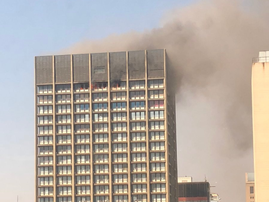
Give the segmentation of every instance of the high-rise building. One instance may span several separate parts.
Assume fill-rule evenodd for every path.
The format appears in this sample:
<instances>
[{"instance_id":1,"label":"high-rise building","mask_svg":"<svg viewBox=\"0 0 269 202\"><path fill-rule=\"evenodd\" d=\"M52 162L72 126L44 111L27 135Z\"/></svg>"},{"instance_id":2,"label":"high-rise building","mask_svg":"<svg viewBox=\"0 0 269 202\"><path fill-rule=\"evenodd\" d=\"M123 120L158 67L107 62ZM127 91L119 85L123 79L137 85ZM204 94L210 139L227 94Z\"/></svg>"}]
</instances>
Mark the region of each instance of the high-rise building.
<instances>
[{"instance_id":1,"label":"high-rise building","mask_svg":"<svg viewBox=\"0 0 269 202\"><path fill-rule=\"evenodd\" d=\"M254 186L254 173L245 173L246 189L246 202L255 202Z\"/></svg>"},{"instance_id":2,"label":"high-rise building","mask_svg":"<svg viewBox=\"0 0 269 202\"><path fill-rule=\"evenodd\" d=\"M255 201L262 202L269 201L269 196L268 192L269 184L269 137L269 76L269 51L263 51L259 53L259 58L253 61L252 70L252 98L253 136L254 165L255 189Z\"/></svg>"},{"instance_id":3,"label":"high-rise building","mask_svg":"<svg viewBox=\"0 0 269 202\"><path fill-rule=\"evenodd\" d=\"M39 56L35 58L35 87L36 131L36 202L172 202L177 201L177 163L175 113L175 96L171 82L172 74L166 63L166 50L148 50L139 51L81 54L71 55Z\"/></svg>"}]
</instances>

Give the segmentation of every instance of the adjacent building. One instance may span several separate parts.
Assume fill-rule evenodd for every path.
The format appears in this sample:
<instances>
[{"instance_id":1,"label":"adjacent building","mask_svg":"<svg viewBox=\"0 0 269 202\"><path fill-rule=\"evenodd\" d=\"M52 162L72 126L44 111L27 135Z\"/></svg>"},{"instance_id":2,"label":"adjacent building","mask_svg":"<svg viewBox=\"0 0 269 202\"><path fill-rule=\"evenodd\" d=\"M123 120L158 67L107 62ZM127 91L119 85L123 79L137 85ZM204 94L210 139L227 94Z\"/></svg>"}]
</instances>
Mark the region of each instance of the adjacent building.
<instances>
[{"instance_id":1,"label":"adjacent building","mask_svg":"<svg viewBox=\"0 0 269 202\"><path fill-rule=\"evenodd\" d=\"M253 136L254 165L255 189L255 200L261 202L269 201L269 196L268 192L269 188L269 146L268 148L269 142L269 85L269 51L261 51L258 58L253 61L252 70L252 98Z\"/></svg>"},{"instance_id":2,"label":"adjacent building","mask_svg":"<svg viewBox=\"0 0 269 202\"><path fill-rule=\"evenodd\" d=\"M246 186L246 202L255 202L254 186L254 173L247 173L245 174Z\"/></svg>"},{"instance_id":3,"label":"adjacent building","mask_svg":"<svg viewBox=\"0 0 269 202\"><path fill-rule=\"evenodd\" d=\"M175 95L173 91L171 70L166 66L166 55L165 50L148 50L140 51L43 56L35 56L35 107L36 183L36 202L172 202L177 201L177 162L175 114Z\"/></svg>"},{"instance_id":4,"label":"adjacent building","mask_svg":"<svg viewBox=\"0 0 269 202\"><path fill-rule=\"evenodd\" d=\"M211 197L210 196L210 186L209 182L192 182L192 178L190 177L180 177L178 180L178 201L181 202L181 201L188 202L210 202Z\"/></svg>"}]
</instances>

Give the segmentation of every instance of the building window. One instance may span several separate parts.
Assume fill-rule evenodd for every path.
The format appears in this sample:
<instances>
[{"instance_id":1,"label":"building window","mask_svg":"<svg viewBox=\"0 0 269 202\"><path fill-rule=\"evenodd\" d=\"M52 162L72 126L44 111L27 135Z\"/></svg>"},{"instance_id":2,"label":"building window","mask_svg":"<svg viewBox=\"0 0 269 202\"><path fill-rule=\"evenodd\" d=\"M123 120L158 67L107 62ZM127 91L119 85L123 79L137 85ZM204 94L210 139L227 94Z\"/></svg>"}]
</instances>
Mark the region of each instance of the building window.
<instances>
[{"instance_id":1,"label":"building window","mask_svg":"<svg viewBox=\"0 0 269 202\"><path fill-rule=\"evenodd\" d=\"M114 185L113 188L113 193L127 193L127 185Z\"/></svg>"},{"instance_id":2,"label":"building window","mask_svg":"<svg viewBox=\"0 0 269 202\"><path fill-rule=\"evenodd\" d=\"M90 202L90 197L86 196L88 197L76 197L76 202Z\"/></svg>"},{"instance_id":3,"label":"building window","mask_svg":"<svg viewBox=\"0 0 269 202\"><path fill-rule=\"evenodd\" d=\"M130 119L133 120L145 120L145 112L131 112L131 116Z\"/></svg>"},{"instance_id":4,"label":"building window","mask_svg":"<svg viewBox=\"0 0 269 202\"><path fill-rule=\"evenodd\" d=\"M87 124L83 125L75 125L75 132L78 133L88 133L89 131L89 125Z\"/></svg>"},{"instance_id":5,"label":"building window","mask_svg":"<svg viewBox=\"0 0 269 202\"><path fill-rule=\"evenodd\" d=\"M163 152L156 152L158 153L153 152L155 153L150 153L150 160L153 161L164 161L165 159L165 153Z\"/></svg>"},{"instance_id":6,"label":"building window","mask_svg":"<svg viewBox=\"0 0 269 202\"><path fill-rule=\"evenodd\" d=\"M62 177L57 177L57 184L60 185L67 185L67 184L71 185L72 183L72 179L73 178L64 176Z\"/></svg>"},{"instance_id":7,"label":"building window","mask_svg":"<svg viewBox=\"0 0 269 202\"><path fill-rule=\"evenodd\" d=\"M71 133L71 126L69 125L64 125L62 126L57 126L57 133L60 134Z\"/></svg>"},{"instance_id":8,"label":"building window","mask_svg":"<svg viewBox=\"0 0 269 202\"><path fill-rule=\"evenodd\" d=\"M165 185L166 184L152 184L151 187L151 192L165 192L166 189L164 188L166 188Z\"/></svg>"},{"instance_id":9,"label":"building window","mask_svg":"<svg viewBox=\"0 0 269 202\"><path fill-rule=\"evenodd\" d=\"M71 90L71 85L69 84L65 84L63 85L56 85L56 92L59 93L64 93L72 91Z\"/></svg>"},{"instance_id":10,"label":"building window","mask_svg":"<svg viewBox=\"0 0 269 202\"><path fill-rule=\"evenodd\" d=\"M164 86L163 79L160 79L156 80L149 80L148 83L148 87L151 88L163 88Z\"/></svg>"},{"instance_id":11,"label":"building window","mask_svg":"<svg viewBox=\"0 0 269 202\"><path fill-rule=\"evenodd\" d=\"M126 82L120 81L114 81L116 82L111 82L111 90L125 90L126 88Z\"/></svg>"},{"instance_id":12,"label":"building window","mask_svg":"<svg viewBox=\"0 0 269 202\"><path fill-rule=\"evenodd\" d=\"M113 175L113 183L121 183L128 182L128 176L126 175Z\"/></svg>"},{"instance_id":13,"label":"building window","mask_svg":"<svg viewBox=\"0 0 269 202\"><path fill-rule=\"evenodd\" d=\"M145 122L132 122L131 125L131 130L134 131L145 130L146 129L145 124L146 126Z\"/></svg>"},{"instance_id":14,"label":"building window","mask_svg":"<svg viewBox=\"0 0 269 202\"><path fill-rule=\"evenodd\" d=\"M121 196L113 196L113 202L128 202L128 196L124 195L119 195ZM113 192L116 193L126 193L125 190L125 186L124 188L121 188L117 189L121 191L119 192ZM120 192L123 191L120 189L124 189L124 192Z\"/></svg>"},{"instance_id":15,"label":"building window","mask_svg":"<svg viewBox=\"0 0 269 202\"><path fill-rule=\"evenodd\" d=\"M79 164L90 163L90 156L88 155L78 155L80 156L76 156L76 163Z\"/></svg>"},{"instance_id":16,"label":"building window","mask_svg":"<svg viewBox=\"0 0 269 202\"><path fill-rule=\"evenodd\" d=\"M134 153L136 154L132 154L132 160L133 162L137 162L146 161L146 153Z\"/></svg>"},{"instance_id":17,"label":"building window","mask_svg":"<svg viewBox=\"0 0 269 202\"><path fill-rule=\"evenodd\" d=\"M42 188L38 188L38 195L41 196L46 196L53 195L53 187L44 187Z\"/></svg>"},{"instance_id":18,"label":"building window","mask_svg":"<svg viewBox=\"0 0 269 202\"><path fill-rule=\"evenodd\" d=\"M53 154L53 147L51 146L41 146L43 147L38 147L38 154L40 155L44 155Z\"/></svg>"},{"instance_id":19,"label":"building window","mask_svg":"<svg viewBox=\"0 0 269 202\"><path fill-rule=\"evenodd\" d=\"M94 177L94 183L98 184L109 183L109 176L107 175L97 175L95 176Z\"/></svg>"},{"instance_id":20,"label":"building window","mask_svg":"<svg viewBox=\"0 0 269 202\"><path fill-rule=\"evenodd\" d=\"M146 133L142 132L143 133L138 132L136 133L131 133L131 137L132 139L130 140L134 141L137 141L146 140Z\"/></svg>"},{"instance_id":21,"label":"building window","mask_svg":"<svg viewBox=\"0 0 269 202\"><path fill-rule=\"evenodd\" d=\"M52 85L46 85L42 86L38 86L37 89L37 93L40 94L45 94L52 93Z\"/></svg>"},{"instance_id":22,"label":"building window","mask_svg":"<svg viewBox=\"0 0 269 202\"><path fill-rule=\"evenodd\" d=\"M88 145L77 145L75 146L76 152L77 154L84 153L90 153L90 146Z\"/></svg>"},{"instance_id":23,"label":"building window","mask_svg":"<svg viewBox=\"0 0 269 202\"><path fill-rule=\"evenodd\" d=\"M53 157L49 156L51 157L38 157L38 165L52 165L53 163Z\"/></svg>"},{"instance_id":24,"label":"building window","mask_svg":"<svg viewBox=\"0 0 269 202\"><path fill-rule=\"evenodd\" d=\"M71 111L71 105L58 105L57 108L57 113L70 113Z\"/></svg>"},{"instance_id":25,"label":"building window","mask_svg":"<svg viewBox=\"0 0 269 202\"><path fill-rule=\"evenodd\" d=\"M94 189L94 193L97 194L105 194L109 193L109 187L107 186L95 186Z\"/></svg>"},{"instance_id":26,"label":"building window","mask_svg":"<svg viewBox=\"0 0 269 202\"><path fill-rule=\"evenodd\" d=\"M113 142L118 142L127 141L127 134L125 133L114 133L113 136Z\"/></svg>"},{"instance_id":27,"label":"building window","mask_svg":"<svg viewBox=\"0 0 269 202\"><path fill-rule=\"evenodd\" d=\"M253 194L254 192L254 186L250 186L250 194Z\"/></svg>"},{"instance_id":28,"label":"building window","mask_svg":"<svg viewBox=\"0 0 269 202\"><path fill-rule=\"evenodd\" d=\"M144 89L145 87L145 81L143 80L139 81L130 81L129 85L130 83L130 89Z\"/></svg>"},{"instance_id":29,"label":"building window","mask_svg":"<svg viewBox=\"0 0 269 202\"><path fill-rule=\"evenodd\" d=\"M53 177L40 177L42 178L38 178L38 185L42 185L40 186L45 185L53 185Z\"/></svg>"},{"instance_id":30,"label":"building window","mask_svg":"<svg viewBox=\"0 0 269 202\"><path fill-rule=\"evenodd\" d=\"M57 163L60 164L71 164L72 163L71 160L71 156L58 156L57 159Z\"/></svg>"},{"instance_id":31,"label":"building window","mask_svg":"<svg viewBox=\"0 0 269 202\"><path fill-rule=\"evenodd\" d=\"M53 112L53 107L51 106L38 106L38 114L52 114Z\"/></svg>"},{"instance_id":32,"label":"building window","mask_svg":"<svg viewBox=\"0 0 269 202\"><path fill-rule=\"evenodd\" d=\"M75 102L89 102L89 94L75 94L74 99Z\"/></svg>"},{"instance_id":33,"label":"building window","mask_svg":"<svg viewBox=\"0 0 269 202\"><path fill-rule=\"evenodd\" d=\"M53 198L47 197L45 198L38 198L38 202L53 202ZM71 202L71 201L70 200L70 202Z\"/></svg>"},{"instance_id":34,"label":"building window","mask_svg":"<svg viewBox=\"0 0 269 202\"><path fill-rule=\"evenodd\" d=\"M164 107L164 101L162 100L159 100L155 101L149 101L149 108L152 109L163 109Z\"/></svg>"},{"instance_id":35,"label":"building window","mask_svg":"<svg viewBox=\"0 0 269 202\"><path fill-rule=\"evenodd\" d=\"M159 194L157 195L155 194L150 197L152 197L151 201L154 202L166 202L166 196L163 194Z\"/></svg>"},{"instance_id":36,"label":"building window","mask_svg":"<svg viewBox=\"0 0 269 202\"><path fill-rule=\"evenodd\" d=\"M147 181L147 177L146 174L133 174L132 177L132 181L135 182L146 182Z\"/></svg>"},{"instance_id":37,"label":"building window","mask_svg":"<svg viewBox=\"0 0 269 202\"><path fill-rule=\"evenodd\" d=\"M39 167L38 170L38 175L52 175L53 173L53 167L47 166L49 167Z\"/></svg>"},{"instance_id":38,"label":"building window","mask_svg":"<svg viewBox=\"0 0 269 202\"><path fill-rule=\"evenodd\" d=\"M72 202L72 198L70 197L57 197L57 202Z\"/></svg>"},{"instance_id":39,"label":"building window","mask_svg":"<svg viewBox=\"0 0 269 202\"><path fill-rule=\"evenodd\" d=\"M94 152L102 153L107 152L108 152L108 145L106 144L96 144L98 145L94 145Z\"/></svg>"},{"instance_id":40,"label":"building window","mask_svg":"<svg viewBox=\"0 0 269 202\"><path fill-rule=\"evenodd\" d=\"M101 154L97 155L94 155L94 162L97 163L105 163L109 161L108 159L109 159L108 155L107 154L103 155L99 155Z\"/></svg>"},{"instance_id":41,"label":"building window","mask_svg":"<svg viewBox=\"0 0 269 202\"><path fill-rule=\"evenodd\" d=\"M150 91L149 92L149 98L153 99L154 98L158 98L156 99L163 98L164 98L164 91L162 90L153 90L155 91L152 90Z\"/></svg>"},{"instance_id":42,"label":"building window","mask_svg":"<svg viewBox=\"0 0 269 202\"><path fill-rule=\"evenodd\" d=\"M135 92L130 92L130 98L131 100L138 99L145 99L145 91L133 91Z\"/></svg>"},{"instance_id":43,"label":"building window","mask_svg":"<svg viewBox=\"0 0 269 202\"><path fill-rule=\"evenodd\" d=\"M118 92L116 93L111 93L111 100L126 100L126 92Z\"/></svg>"},{"instance_id":44,"label":"building window","mask_svg":"<svg viewBox=\"0 0 269 202\"><path fill-rule=\"evenodd\" d=\"M150 111L149 116L150 119L164 119L164 111Z\"/></svg>"},{"instance_id":45,"label":"building window","mask_svg":"<svg viewBox=\"0 0 269 202\"><path fill-rule=\"evenodd\" d=\"M58 187L57 190L57 194L60 195L71 195L72 193L72 187Z\"/></svg>"},{"instance_id":46,"label":"building window","mask_svg":"<svg viewBox=\"0 0 269 202\"><path fill-rule=\"evenodd\" d=\"M75 122L78 123L89 122L89 118L90 120L89 115L90 114L77 114L79 115L75 115Z\"/></svg>"},{"instance_id":47,"label":"building window","mask_svg":"<svg viewBox=\"0 0 269 202\"><path fill-rule=\"evenodd\" d=\"M164 140L165 138L164 132L160 131L162 132L150 132L150 140Z\"/></svg>"},{"instance_id":48,"label":"building window","mask_svg":"<svg viewBox=\"0 0 269 202\"><path fill-rule=\"evenodd\" d=\"M57 116L57 123L71 123L71 115L59 115L61 116Z\"/></svg>"},{"instance_id":49,"label":"building window","mask_svg":"<svg viewBox=\"0 0 269 202\"><path fill-rule=\"evenodd\" d=\"M96 83L92 83L91 86L92 91L106 91L107 89L107 85L108 87L107 82L94 82Z\"/></svg>"},{"instance_id":50,"label":"building window","mask_svg":"<svg viewBox=\"0 0 269 202\"><path fill-rule=\"evenodd\" d=\"M79 84L75 84L74 87L74 91L77 92L88 92L89 90L89 83L83 83Z\"/></svg>"},{"instance_id":51,"label":"building window","mask_svg":"<svg viewBox=\"0 0 269 202\"><path fill-rule=\"evenodd\" d=\"M132 143L131 146L132 149L130 150L135 151L145 151L146 149L146 143Z\"/></svg>"},{"instance_id":52,"label":"building window","mask_svg":"<svg viewBox=\"0 0 269 202\"><path fill-rule=\"evenodd\" d=\"M143 184L134 184L136 185L132 185L132 193L146 193L147 191L147 185Z\"/></svg>"},{"instance_id":53,"label":"building window","mask_svg":"<svg viewBox=\"0 0 269 202\"><path fill-rule=\"evenodd\" d=\"M102 124L94 124L93 127L94 132L104 132L108 131L108 124L106 123Z\"/></svg>"},{"instance_id":54,"label":"building window","mask_svg":"<svg viewBox=\"0 0 269 202\"><path fill-rule=\"evenodd\" d=\"M101 113L99 114L94 114L93 119L94 122L101 122L109 120L108 119L108 114L106 113Z\"/></svg>"},{"instance_id":55,"label":"building window","mask_svg":"<svg viewBox=\"0 0 269 202\"><path fill-rule=\"evenodd\" d=\"M113 172L116 173L127 172L128 170L128 165L126 164L117 164L113 165Z\"/></svg>"},{"instance_id":56,"label":"building window","mask_svg":"<svg viewBox=\"0 0 269 202\"><path fill-rule=\"evenodd\" d=\"M53 120L52 116L39 116L38 119L38 124L52 124L52 120Z\"/></svg>"},{"instance_id":57,"label":"building window","mask_svg":"<svg viewBox=\"0 0 269 202\"><path fill-rule=\"evenodd\" d=\"M123 152L127 151L127 144L113 144L112 147L113 152Z\"/></svg>"},{"instance_id":58,"label":"building window","mask_svg":"<svg viewBox=\"0 0 269 202\"><path fill-rule=\"evenodd\" d=\"M38 96L37 99L37 103L40 104L52 103L53 99L53 97L51 96Z\"/></svg>"},{"instance_id":59,"label":"building window","mask_svg":"<svg viewBox=\"0 0 269 202\"><path fill-rule=\"evenodd\" d=\"M52 126L42 126L38 127L38 134L42 134L40 135L45 134L53 134Z\"/></svg>"},{"instance_id":60,"label":"building window","mask_svg":"<svg viewBox=\"0 0 269 202\"><path fill-rule=\"evenodd\" d=\"M77 143L87 143L91 140L90 139L89 135L77 135L75 136L76 142Z\"/></svg>"},{"instance_id":61,"label":"building window","mask_svg":"<svg viewBox=\"0 0 269 202\"><path fill-rule=\"evenodd\" d=\"M64 175L67 174L71 174L72 168L71 166L58 166L57 169L57 174L63 175L64 173Z\"/></svg>"},{"instance_id":62,"label":"building window","mask_svg":"<svg viewBox=\"0 0 269 202\"><path fill-rule=\"evenodd\" d=\"M113 123L112 126L112 131L126 131L127 129L127 124L125 123Z\"/></svg>"},{"instance_id":63,"label":"building window","mask_svg":"<svg viewBox=\"0 0 269 202\"><path fill-rule=\"evenodd\" d=\"M108 108L107 103L100 103L98 104L93 104L93 111L107 111L107 106Z\"/></svg>"},{"instance_id":64,"label":"building window","mask_svg":"<svg viewBox=\"0 0 269 202\"><path fill-rule=\"evenodd\" d=\"M152 163L150 164L151 168L151 171L165 171L165 163Z\"/></svg>"},{"instance_id":65,"label":"building window","mask_svg":"<svg viewBox=\"0 0 269 202\"><path fill-rule=\"evenodd\" d=\"M113 162L127 162L127 154L113 154Z\"/></svg>"},{"instance_id":66,"label":"building window","mask_svg":"<svg viewBox=\"0 0 269 202\"><path fill-rule=\"evenodd\" d=\"M112 110L115 111L113 110L121 111L126 110L126 103L124 102L117 102L119 103L114 103L110 104L112 105Z\"/></svg>"},{"instance_id":67,"label":"building window","mask_svg":"<svg viewBox=\"0 0 269 202\"><path fill-rule=\"evenodd\" d=\"M80 166L75 166L76 168L76 173L79 174L89 174L90 172L90 166L86 165L82 165Z\"/></svg>"},{"instance_id":68,"label":"building window","mask_svg":"<svg viewBox=\"0 0 269 202\"><path fill-rule=\"evenodd\" d=\"M163 150L165 149L165 143L163 142L154 142L150 143L150 150L154 151Z\"/></svg>"},{"instance_id":69,"label":"building window","mask_svg":"<svg viewBox=\"0 0 269 202\"><path fill-rule=\"evenodd\" d=\"M95 196L94 198L94 202L109 202L109 200L108 196Z\"/></svg>"},{"instance_id":70,"label":"building window","mask_svg":"<svg viewBox=\"0 0 269 202\"><path fill-rule=\"evenodd\" d=\"M75 112L89 112L89 104L76 104L75 107Z\"/></svg>"},{"instance_id":71,"label":"building window","mask_svg":"<svg viewBox=\"0 0 269 202\"><path fill-rule=\"evenodd\" d=\"M62 136L63 135L57 135L57 142L58 144L62 144L71 143L71 136L70 135L66 135Z\"/></svg>"},{"instance_id":72,"label":"building window","mask_svg":"<svg viewBox=\"0 0 269 202\"><path fill-rule=\"evenodd\" d=\"M53 142L53 137L51 136L40 136L42 137L38 137L38 144L41 145L52 144Z\"/></svg>"},{"instance_id":73,"label":"building window","mask_svg":"<svg viewBox=\"0 0 269 202\"><path fill-rule=\"evenodd\" d=\"M94 137L94 142L108 142L108 134L95 134Z\"/></svg>"},{"instance_id":74,"label":"building window","mask_svg":"<svg viewBox=\"0 0 269 202\"><path fill-rule=\"evenodd\" d=\"M153 122L149 122L149 129L152 130L157 130L164 129L164 121L151 121Z\"/></svg>"},{"instance_id":75,"label":"building window","mask_svg":"<svg viewBox=\"0 0 269 202\"><path fill-rule=\"evenodd\" d=\"M76 184L90 184L90 176L88 175L84 176L76 176Z\"/></svg>"},{"instance_id":76,"label":"building window","mask_svg":"<svg viewBox=\"0 0 269 202\"><path fill-rule=\"evenodd\" d=\"M145 195L133 195L132 198L132 202L147 202L147 196Z\"/></svg>"},{"instance_id":77,"label":"building window","mask_svg":"<svg viewBox=\"0 0 269 202\"><path fill-rule=\"evenodd\" d=\"M57 95L56 98L56 102L59 103L70 103L71 99L71 95Z\"/></svg>"},{"instance_id":78,"label":"building window","mask_svg":"<svg viewBox=\"0 0 269 202\"><path fill-rule=\"evenodd\" d=\"M154 182L164 182L165 180L165 174L163 173L153 173L155 174L151 174L151 181Z\"/></svg>"},{"instance_id":79,"label":"building window","mask_svg":"<svg viewBox=\"0 0 269 202\"><path fill-rule=\"evenodd\" d=\"M93 96L93 101L107 101L108 95L107 93L95 93L91 96Z\"/></svg>"},{"instance_id":80,"label":"building window","mask_svg":"<svg viewBox=\"0 0 269 202\"><path fill-rule=\"evenodd\" d=\"M139 101L141 102L130 102L130 109L132 110L136 110L145 109L145 102L143 101Z\"/></svg>"},{"instance_id":81,"label":"building window","mask_svg":"<svg viewBox=\"0 0 269 202\"><path fill-rule=\"evenodd\" d=\"M144 163L142 164L132 164L132 171L135 172L145 172L146 170L146 164Z\"/></svg>"}]
</instances>

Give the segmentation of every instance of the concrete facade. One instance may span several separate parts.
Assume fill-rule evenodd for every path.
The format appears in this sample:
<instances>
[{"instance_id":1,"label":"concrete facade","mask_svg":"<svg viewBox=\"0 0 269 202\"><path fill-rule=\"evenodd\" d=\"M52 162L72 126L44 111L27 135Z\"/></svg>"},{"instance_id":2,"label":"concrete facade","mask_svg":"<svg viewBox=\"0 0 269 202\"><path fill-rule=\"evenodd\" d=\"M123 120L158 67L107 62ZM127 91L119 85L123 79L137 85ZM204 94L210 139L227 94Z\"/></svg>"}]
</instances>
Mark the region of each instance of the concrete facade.
<instances>
[{"instance_id":1,"label":"concrete facade","mask_svg":"<svg viewBox=\"0 0 269 202\"><path fill-rule=\"evenodd\" d=\"M255 202L254 183L254 173L247 173L245 174L246 186L246 202Z\"/></svg>"},{"instance_id":2,"label":"concrete facade","mask_svg":"<svg viewBox=\"0 0 269 202\"><path fill-rule=\"evenodd\" d=\"M255 187L255 200L259 202L265 202L269 201L269 196L268 192L269 188L269 135L269 64L267 61L267 57L264 56L259 58L253 62L252 71L252 98L253 136L254 165ZM263 51L260 56L264 54Z\"/></svg>"},{"instance_id":3,"label":"concrete facade","mask_svg":"<svg viewBox=\"0 0 269 202\"><path fill-rule=\"evenodd\" d=\"M35 58L35 113L36 176L36 202L172 202L177 201L177 162L175 114L175 96L168 81L170 70L166 66L166 55L165 50L148 50L144 51L135 51L111 53L97 53L73 55L39 56Z\"/></svg>"}]
</instances>

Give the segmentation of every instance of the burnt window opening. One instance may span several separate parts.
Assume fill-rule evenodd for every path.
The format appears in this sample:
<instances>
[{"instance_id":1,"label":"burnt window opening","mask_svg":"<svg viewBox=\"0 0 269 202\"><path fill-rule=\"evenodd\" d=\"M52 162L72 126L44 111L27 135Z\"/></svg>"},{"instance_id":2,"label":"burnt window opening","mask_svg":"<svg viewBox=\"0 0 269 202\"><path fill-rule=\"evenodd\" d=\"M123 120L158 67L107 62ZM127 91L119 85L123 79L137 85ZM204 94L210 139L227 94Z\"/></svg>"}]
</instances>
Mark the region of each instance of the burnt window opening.
<instances>
[{"instance_id":1,"label":"burnt window opening","mask_svg":"<svg viewBox=\"0 0 269 202\"><path fill-rule=\"evenodd\" d=\"M94 67L94 74L101 74L105 73L105 66L98 66Z\"/></svg>"},{"instance_id":2,"label":"burnt window opening","mask_svg":"<svg viewBox=\"0 0 269 202\"><path fill-rule=\"evenodd\" d=\"M107 88L107 82L95 82L91 84L91 89L94 90L106 90Z\"/></svg>"}]
</instances>

